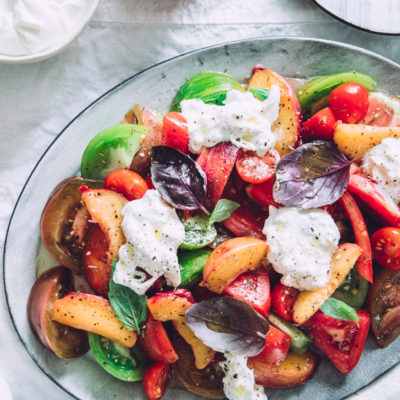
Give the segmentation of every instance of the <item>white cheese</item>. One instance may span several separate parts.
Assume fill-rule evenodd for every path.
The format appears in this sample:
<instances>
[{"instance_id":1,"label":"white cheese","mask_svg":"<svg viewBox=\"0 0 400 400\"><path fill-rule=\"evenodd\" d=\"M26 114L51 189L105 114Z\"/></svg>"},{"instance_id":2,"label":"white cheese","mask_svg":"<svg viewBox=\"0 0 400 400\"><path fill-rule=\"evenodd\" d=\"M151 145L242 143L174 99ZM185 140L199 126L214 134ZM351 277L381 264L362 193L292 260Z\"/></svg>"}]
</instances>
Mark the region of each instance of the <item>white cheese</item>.
<instances>
[{"instance_id":1,"label":"white cheese","mask_svg":"<svg viewBox=\"0 0 400 400\"><path fill-rule=\"evenodd\" d=\"M200 99L184 100L180 103L183 116L187 119L189 134L189 148L192 153L200 153L204 147L211 147L221 142L230 142L246 150L256 151L257 155L262 156L275 145L276 137L270 129L277 118L279 113L280 93L279 87L272 85L268 98L263 101L256 99L251 92L241 92L237 90L228 91L223 107L211 104L206 104Z\"/></svg>"},{"instance_id":2,"label":"white cheese","mask_svg":"<svg viewBox=\"0 0 400 400\"><path fill-rule=\"evenodd\" d=\"M254 371L247 366L247 358L242 356L235 355L231 353L224 353L226 361L220 362L220 365L223 370L225 375L223 379L224 389L224 393L229 400L267 400L267 397L262 386L255 384Z\"/></svg>"},{"instance_id":3,"label":"white cheese","mask_svg":"<svg viewBox=\"0 0 400 400\"><path fill-rule=\"evenodd\" d=\"M375 181L382 194L391 202L397 205L400 205L400 138L386 138L378 145L374 147L364 155L361 166L364 173Z\"/></svg>"},{"instance_id":4,"label":"white cheese","mask_svg":"<svg viewBox=\"0 0 400 400\"><path fill-rule=\"evenodd\" d=\"M284 285L296 288L300 290L314 290L325 286L328 282L328 275L333 254L337 247L340 237L339 231L334 221L328 212L320 209L311 209L305 210L297 208L285 207L279 209L269 206L269 216L265 222L263 232L266 236L269 247L268 259L275 270L283 275L281 281Z\"/></svg>"},{"instance_id":5,"label":"white cheese","mask_svg":"<svg viewBox=\"0 0 400 400\"><path fill-rule=\"evenodd\" d=\"M184 227L177 215L175 209L163 201L159 193L155 190L148 190L142 198L128 202L124 207L122 211L123 218L122 227L127 243L121 246L119 252L119 260L116 265L113 277L114 282L127 286L139 294L144 294L160 276L165 276L168 285L176 287L180 284L180 268L177 256L177 249L184 239ZM150 279L147 278L146 273L150 275Z\"/></svg>"}]
</instances>

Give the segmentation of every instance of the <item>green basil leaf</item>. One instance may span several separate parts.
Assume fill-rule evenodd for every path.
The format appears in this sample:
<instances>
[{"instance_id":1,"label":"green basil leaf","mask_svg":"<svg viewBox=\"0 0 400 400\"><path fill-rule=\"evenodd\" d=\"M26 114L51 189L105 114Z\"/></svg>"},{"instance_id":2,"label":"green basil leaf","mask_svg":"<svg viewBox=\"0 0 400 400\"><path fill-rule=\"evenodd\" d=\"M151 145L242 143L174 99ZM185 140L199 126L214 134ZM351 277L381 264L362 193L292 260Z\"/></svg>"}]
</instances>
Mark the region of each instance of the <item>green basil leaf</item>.
<instances>
[{"instance_id":1,"label":"green basil leaf","mask_svg":"<svg viewBox=\"0 0 400 400\"><path fill-rule=\"evenodd\" d=\"M220 199L216 205L210 216L209 221L210 225L216 222L221 222L225 220L230 217L233 212L238 208L241 206L236 202L225 199Z\"/></svg>"},{"instance_id":2,"label":"green basil leaf","mask_svg":"<svg viewBox=\"0 0 400 400\"><path fill-rule=\"evenodd\" d=\"M330 297L324 302L320 308L323 313L333 318L334 318L350 322L356 322L358 326L359 318L355 309L349 306L345 303L337 299Z\"/></svg>"},{"instance_id":3,"label":"green basil leaf","mask_svg":"<svg viewBox=\"0 0 400 400\"><path fill-rule=\"evenodd\" d=\"M201 216L197 215L183 220L182 221L185 231L185 235L184 240L180 247L182 249L192 250L201 248L206 246L214 241L217 235L217 232L214 225L210 224L208 218Z\"/></svg>"},{"instance_id":4,"label":"green basil leaf","mask_svg":"<svg viewBox=\"0 0 400 400\"><path fill-rule=\"evenodd\" d=\"M247 90L252 93L254 97L255 97L262 101L266 100L269 96L269 90L264 88L254 87L252 87Z\"/></svg>"},{"instance_id":5,"label":"green basil leaf","mask_svg":"<svg viewBox=\"0 0 400 400\"><path fill-rule=\"evenodd\" d=\"M259 354L264 348L267 334L269 330L269 325L266 319L259 314L248 304L243 301L233 298L224 296L222 297L217 297L194 304L185 313L186 320L189 326L197 337L206 345L219 352L230 352L247 357Z\"/></svg>"},{"instance_id":6,"label":"green basil leaf","mask_svg":"<svg viewBox=\"0 0 400 400\"><path fill-rule=\"evenodd\" d=\"M111 306L118 318L126 329L138 332L140 335L140 325L144 323L147 317L147 295L139 295L131 289L123 285L118 284L114 282L113 278L116 262L116 260L113 261L112 276L109 285L109 291L108 295Z\"/></svg>"}]
</instances>

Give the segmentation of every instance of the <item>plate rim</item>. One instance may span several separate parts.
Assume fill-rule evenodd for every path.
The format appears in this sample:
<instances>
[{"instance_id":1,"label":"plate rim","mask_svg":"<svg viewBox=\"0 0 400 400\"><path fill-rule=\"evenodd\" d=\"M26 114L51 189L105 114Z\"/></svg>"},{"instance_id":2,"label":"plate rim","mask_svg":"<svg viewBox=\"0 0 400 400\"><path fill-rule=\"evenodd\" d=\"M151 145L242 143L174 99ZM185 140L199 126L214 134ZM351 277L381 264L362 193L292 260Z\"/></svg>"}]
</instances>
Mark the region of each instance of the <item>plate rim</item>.
<instances>
[{"instance_id":1,"label":"plate rim","mask_svg":"<svg viewBox=\"0 0 400 400\"><path fill-rule=\"evenodd\" d=\"M400 69L400 64L386 57L369 50L343 42L309 37L279 36L258 36L260 37L242 39L215 44L191 50L187 52L179 54L151 65L141 70L120 82L109 89L85 107L68 122L61 131L57 134L38 159L25 181L15 203L7 225L2 256L3 284L4 292L8 313L15 331L20 341L28 354L37 366L44 374L48 378L63 391L74 399L81 400L72 393L44 370L34 355L29 349L28 345L22 337L18 329L12 313L9 298L6 281L6 257L9 234L16 210L28 184L34 173L43 159L56 142L72 124L91 108L104 99L115 90L149 70L187 56L197 54L209 50L247 42L285 40L296 42L315 42L328 44L357 51L389 64ZM351 393L347 397L352 395L373 383L400 364L399 362L384 372L366 385L356 391Z\"/></svg>"}]
</instances>

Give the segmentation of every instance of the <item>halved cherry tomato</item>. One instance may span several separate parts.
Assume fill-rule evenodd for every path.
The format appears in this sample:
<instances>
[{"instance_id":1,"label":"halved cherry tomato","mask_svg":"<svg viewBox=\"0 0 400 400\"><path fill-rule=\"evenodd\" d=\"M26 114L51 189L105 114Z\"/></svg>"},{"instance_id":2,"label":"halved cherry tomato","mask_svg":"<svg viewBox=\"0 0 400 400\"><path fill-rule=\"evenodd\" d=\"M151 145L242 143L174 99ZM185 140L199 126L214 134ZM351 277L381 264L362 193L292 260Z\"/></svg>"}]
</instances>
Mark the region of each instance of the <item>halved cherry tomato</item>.
<instances>
[{"instance_id":1,"label":"halved cherry tomato","mask_svg":"<svg viewBox=\"0 0 400 400\"><path fill-rule=\"evenodd\" d=\"M224 290L224 294L246 302L252 306L255 310L265 317L268 315L271 305L271 299L269 278L268 273L260 270L248 272L242 274Z\"/></svg>"},{"instance_id":2,"label":"halved cherry tomato","mask_svg":"<svg viewBox=\"0 0 400 400\"><path fill-rule=\"evenodd\" d=\"M236 162L236 169L241 178L245 181L251 183L261 183L273 177L275 170L275 168L280 158L279 153L274 149L270 149L263 157L259 157L255 152L251 151L241 152Z\"/></svg>"},{"instance_id":3,"label":"halved cherry tomato","mask_svg":"<svg viewBox=\"0 0 400 400\"><path fill-rule=\"evenodd\" d=\"M363 119L366 116L369 104L368 93L366 89L361 85L355 82L347 82L337 87L330 92L329 99L330 108L337 119L345 123L352 124L356 123Z\"/></svg>"},{"instance_id":4,"label":"halved cherry tomato","mask_svg":"<svg viewBox=\"0 0 400 400\"><path fill-rule=\"evenodd\" d=\"M149 367L144 375L143 384L146 393L150 400L159 400L163 395L169 383L171 376L171 369L170 364L166 363L158 362Z\"/></svg>"},{"instance_id":5,"label":"halved cherry tomato","mask_svg":"<svg viewBox=\"0 0 400 400\"><path fill-rule=\"evenodd\" d=\"M290 338L287 334L283 332L271 325L270 325L268 333L266 337L266 343L264 349L256 356L249 358L251 359L260 361L267 364L274 365L279 365L286 357L288 353L290 345Z\"/></svg>"},{"instance_id":6,"label":"halved cherry tomato","mask_svg":"<svg viewBox=\"0 0 400 400\"><path fill-rule=\"evenodd\" d=\"M189 147L189 133L186 119L183 116L183 115L177 112L170 112L165 115L163 119L162 136L162 143L167 146L169 146L179 150L186 154L189 152L188 145Z\"/></svg>"},{"instance_id":7,"label":"halved cherry tomato","mask_svg":"<svg viewBox=\"0 0 400 400\"><path fill-rule=\"evenodd\" d=\"M271 295L272 301L272 305L278 315L284 319L292 321L293 319L293 306L299 292L296 288L289 287L279 282L274 288Z\"/></svg>"},{"instance_id":8,"label":"halved cherry tomato","mask_svg":"<svg viewBox=\"0 0 400 400\"><path fill-rule=\"evenodd\" d=\"M97 293L106 298L108 294L109 281L111 275L108 266L108 261L107 252L109 248L106 236L98 224L95 223L87 237L82 259L84 269L85 277L90 287Z\"/></svg>"},{"instance_id":9,"label":"halved cherry tomato","mask_svg":"<svg viewBox=\"0 0 400 400\"><path fill-rule=\"evenodd\" d=\"M361 247L362 251L361 255L357 261L357 270L362 277L372 283L373 281L372 257L371 250L371 244L367 228L362 214L352 195L347 190L339 200L339 201L350 220L354 233L356 243Z\"/></svg>"},{"instance_id":10,"label":"halved cherry tomato","mask_svg":"<svg viewBox=\"0 0 400 400\"><path fill-rule=\"evenodd\" d=\"M260 184L251 184L247 186L246 191L249 197L258 204L264 208L268 209L271 204L273 206L279 209L280 205L273 200L273 187L274 183L272 178Z\"/></svg>"},{"instance_id":11,"label":"halved cherry tomato","mask_svg":"<svg viewBox=\"0 0 400 400\"><path fill-rule=\"evenodd\" d=\"M349 373L357 364L361 356L369 329L370 321L369 314L364 310L356 310L359 317L358 327L356 322L349 322L333 318L325 314L320 310L302 325L306 330L316 346L320 349L341 372L345 374Z\"/></svg>"},{"instance_id":12,"label":"halved cherry tomato","mask_svg":"<svg viewBox=\"0 0 400 400\"><path fill-rule=\"evenodd\" d=\"M380 229L373 234L371 238L373 255L374 259L381 265L386 268L395 271L400 270L400 229L392 227L385 227Z\"/></svg>"},{"instance_id":13,"label":"halved cherry tomato","mask_svg":"<svg viewBox=\"0 0 400 400\"><path fill-rule=\"evenodd\" d=\"M160 321L155 320L151 313L148 311L146 322L143 328L143 334L139 338L139 344L143 351L154 361L169 363L175 362L178 358L178 357L165 329Z\"/></svg>"},{"instance_id":14,"label":"halved cherry tomato","mask_svg":"<svg viewBox=\"0 0 400 400\"><path fill-rule=\"evenodd\" d=\"M121 194L129 200L129 201L134 200L141 198L145 194L148 189L147 183L145 181L140 175L133 171L124 169L119 169L110 173L106 178L104 184L104 188L110 190L114 191Z\"/></svg>"},{"instance_id":15,"label":"halved cherry tomato","mask_svg":"<svg viewBox=\"0 0 400 400\"><path fill-rule=\"evenodd\" d=\"M332 140L333 136L334 128L336 123L336 119L330 107L326 107L315 114L303 124L302 134L301 135L304 140L314 140L318 139L325 140Z\"/></svg>"}]
</instances>

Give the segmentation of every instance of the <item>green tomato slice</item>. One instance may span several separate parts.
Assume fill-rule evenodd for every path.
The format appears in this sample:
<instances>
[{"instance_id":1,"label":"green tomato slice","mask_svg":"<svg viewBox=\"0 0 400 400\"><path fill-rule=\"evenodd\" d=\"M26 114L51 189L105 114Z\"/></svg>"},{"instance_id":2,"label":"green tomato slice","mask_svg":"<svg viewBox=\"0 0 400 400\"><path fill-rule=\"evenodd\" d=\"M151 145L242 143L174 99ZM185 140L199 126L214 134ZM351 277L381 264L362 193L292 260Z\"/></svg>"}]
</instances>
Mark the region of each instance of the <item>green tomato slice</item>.
<instances>
[{"instance_id":1,"label":"green tomato slice","mask_svg":"<svg viewBox=\"0 0 400 400\"><path fill-rule=\"evenodd\" d=\"M222 105L228 91L235 89L243 92L244 90L240 83L235 79L229 75L218 72L202 72L193 76L182 85L175 96L170 107L170 111L181 111L180 104L182 100L189 99L193 99L197 98L202 100L204 103Z\"/></svg>"},{"instance_id":2,"label":"green tomato slice","mask_svg":"<svg viewBox=\"0 0 400 400\"><path fill-rule=\"evenodd\" d=\"M307 82L301 87L300 87L296 93L301 107L304 118L304 120L309 118L310 116L328 105L327 99L331 90L344 83L349 82L356 82L364 86L366 90L371 91L375 90L376 86L376 82L375 79L368 75L362 73L351 71L353 72L346 72L322 76Z\"/></svg>"},{"instance_id":3,"label":"green tomato slice","mask_svg":"<svg viewBox=\"0 0 400 400\"><path fill-rule=\"evenodd\" d=\"M81 164L81 173L83 178L92 179L105 179L110 172L119 169L127 169L129 168L133 158L140 147L141 142L147 132L147 128L143 126L130 124L121 124L107 129L98 134L90 141L83 154Z\"/></svg>"},{"instance_id":4,"label":"green tomato slice","mask_svg":"<svg viewBox=\"0 0 400 400\"><path fill-rule=\"evenodd\" d=\"M180 287L190 287L197 283L197 282L201 280L204 266L208 258L211 253L211 250L201 249L200 250L188 251L180 251L178 255L178 260L181 267L180 276L181 274L181 280Z\"/></svg>"},{"instance_id":5,"label":"green tomato slice","mask_svg":"<svg viewBox=\"0 0 400 400\"><path fill-rule=\"evenodd\" d=\"M198 249L206 246L214 241L217 235L217 232L213 224L209 224L208 218L206 218L199 216L194 216L182 221L184 226L185 232L184 242L180 245L180 249L184 249L191 250Z\"/></svg>"},{"instance_id":6,"label":"green tomato slice","mask_svg":"<svg viewBox=\"0 0 400 400\"><path fill-rule=\"evenodd\" d=\"M124 381L134 382L142 380L144 376L145 370L148 365L148 361L141 351L137 346L132 348L125 347L104 337L92 333L88 333L90 347L96 360L108 373L117 378Z\"/></svg>"}]
</instances>

